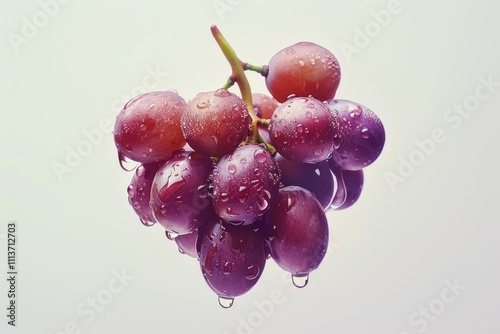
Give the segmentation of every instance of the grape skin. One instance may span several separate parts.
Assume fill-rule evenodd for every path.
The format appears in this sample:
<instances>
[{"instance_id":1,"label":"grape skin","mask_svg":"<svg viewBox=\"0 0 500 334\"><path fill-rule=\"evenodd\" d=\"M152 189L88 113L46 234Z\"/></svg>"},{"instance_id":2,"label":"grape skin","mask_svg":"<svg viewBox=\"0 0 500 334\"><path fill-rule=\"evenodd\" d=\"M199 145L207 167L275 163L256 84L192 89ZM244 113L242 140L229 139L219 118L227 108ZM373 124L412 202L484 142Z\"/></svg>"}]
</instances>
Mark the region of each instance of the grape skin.
<instances>
[{"instance_id":1,"label":"grape skin","mask_svg":"<svg viewBox=\"0 0 500 334\"><path fill-rule=\"evenodd\" d=\"M134 211L138 216L142 224L146 226L152 226L157 222L149 205L152 183L157 171L163 162L157 162L153 163L142 164L138 166L133 174L130 184L127 188L128 200Z\"/></svg>"},{"instance_id":2,"label":"grape skin","mask_svg":"<svg viewBox=\"0 0 500 334\"><path fill-rule=\"evenodd\" d=\"M214 214L210 199L208 195L209 177L214 165L214 161L210 158L201 155L195 152L185 151L178 151L160 167L156 174L152 184L150 204L155 218L167 231L177 234L186 234L191 232L200 226L209 216Z\"/></svg>"},{"instance_id":3,"label":"grape skin","mask_svg":"<svg viewBox=\"0 0 500 334\"><path fill-rule=\"evenodd\" d=\"M181 118L181 123L182 131L188 144L197 152L206 156L213 157L220 157L228 153L237 147L248 136L251 120L246 103L241 98L226 90L220 89L216 91L200 93L195 96L188 104Z\"/></svg>"},{"instance_id":4,"label":"grape skin","mask_svg":"<svg viewBox=\"0 0 500 334\"><path fill-rule=\"evenodd\" d=\"M283 102L291 95L308 97L306 96L312 96L322 101L333 98L336 92L340 82L341 74L340 67L337 59L330 51L319 45L309 42L300 42L283 49L277 52L271 59L268 65L269 69L265 81L267 87L272 96L279 102Z\"/></svg>"},{"instance_id":5,"label":"grape skin","mask_svg":"<svg viewBox=\"0 0 500 334\"><path fill-rule=\"evenodd\" d=\"M251 224L261 217L269 208L277 195L281 177L278 164L271 155L262 145L248 144L239 147L229 154L221 158L214 169L212 182L213 190L213 203L216 214L226 221L236 224Z\"/></svg>"},{"instance_id":6,"label":"grape skin","mask_svg":"<svg viewBox=\"0 0 500 334\"><path fill-rule=\"evenodd\" d=\"M332 158L343 170L360 170L370 165L378 158L381 153L385 143L385 132L384 127L380 119L373 111L358 103L349 100L335 99L326 101L329 108L332 113L338 121L340 134L338 142L335 149L332 154Z\"/></svg>"},{"instance_id":7,"label":"grape skin","mask_svg":"<svg viewBox=\"0 0 500 334\"><path fill-rule=\"evenodd\" d=\"M321 205L314 195L304 188L296 186L288 186L280 189L277 201L265 216L265 240L269 247L272 257L281 268L295 276L305 276L318 267L326 254L329 236L328 222Z\"/></svg>"},{"instance_id":8,"label":"grape skin","mask_svg":"<svg viewBox=\"0 0 500 334\"><path fill-rule=\"evenodd\" d=\"M326 105L317 99L310 97L295 97L287 100L276 108L270 121L269 132L271 143L282 156L290 160L309 163L315 163L326 160L331 154L333 150L338 127L336 120Z\"/></svg>"},{"instance_id":9,"label":"grape skin","mask_svg":"<svg viewBox=\"0 0 500 334\"><path fill-rule=\"evenodd\" d=\"M249 291L258 281L265 267L266 257L264 245L264 241L261 234L253 229L251 225L241 226L236 226L218 218L210 220L204 227L198 237L197 246L200 266L203 275L210 288L219 296L229 298L233 298L241 295Z\"/></svg>"},{"instance_id":10,"label":"grape skin","mask_svg":"<svg viewBox=\"0 0 500 334\"><path fill-rule=\"evenodd\" d=\"M134 161L144 163L148 163L162 161L170 157L174 151L182 148L186 143L180 127L180 121L181 115L186 107L186 103L184 99L174 92L168 91L157 91L138 95L125 104L123 108L117 116L113 133L116 147L119 153L120 157L126 157Z\"/></svg>"}]
</instances>

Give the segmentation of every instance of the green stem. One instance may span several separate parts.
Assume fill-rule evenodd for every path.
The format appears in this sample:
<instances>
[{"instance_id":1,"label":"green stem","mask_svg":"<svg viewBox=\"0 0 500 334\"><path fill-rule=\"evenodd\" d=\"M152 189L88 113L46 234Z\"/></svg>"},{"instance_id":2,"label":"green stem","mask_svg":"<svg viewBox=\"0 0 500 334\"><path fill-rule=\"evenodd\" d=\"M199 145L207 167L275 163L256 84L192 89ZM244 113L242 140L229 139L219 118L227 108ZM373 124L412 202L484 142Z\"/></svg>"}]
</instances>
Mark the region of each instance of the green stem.
<instances>
[{"instance_id":1,"label":"green stem","mask_svg":"<svg viewBox=\"0 0 500 334\"><path fill-rule=\"evenodd\" d=\"M231 87L236 82L239 88L243 100L247 105L248 111L252 121L251 129L252 133L252 139L254 143L259 143L264 144L267 150L274 155L276 152L275 148L270 144L265 141L258 131L258 127L259 123L266 124L266 120L261 120L255 113L253 109L253 105L251 88L248 80L245 74L245 69L257 71L264 75L262 71L267 72L267 66L255 66L242 62L237 56L233 49L224 37L216 25L212 25L210 29L213 36L230 65L232 70L232 73L225 85L222 87Z\"/></svg>"},{"instance_id":2,"label":"green stem","mask_svg":"<svg viewBox=\"0 0 500 334\"><path fill-rule=\"evenodd\" d=\"M243 63L242 65L244 69L244 70L248 70L253 71L259 73L263 76L266 77L268 73L268 65L258 66L247 63Z\"/></svg>"}]
</instances>

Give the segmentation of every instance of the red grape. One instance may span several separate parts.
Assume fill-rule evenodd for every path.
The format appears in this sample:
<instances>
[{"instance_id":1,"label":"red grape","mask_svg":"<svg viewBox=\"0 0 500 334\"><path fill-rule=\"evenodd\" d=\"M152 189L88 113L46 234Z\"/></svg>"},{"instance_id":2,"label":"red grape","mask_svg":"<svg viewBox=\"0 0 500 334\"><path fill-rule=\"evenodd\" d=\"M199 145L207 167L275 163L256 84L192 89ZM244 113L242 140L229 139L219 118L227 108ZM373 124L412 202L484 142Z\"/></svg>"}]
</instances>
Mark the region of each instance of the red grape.
<instances>
[{"instance_id":1,"label":"red grape","mask_svg":"<svg viewBox=\"0 0 500 334\"><path fill-rule=\"evenodd\" d=\"M249 291L258 281L264 269L266 260L266 255L262 235L258 232L253 230L252 226L236 226L223 221L220 219L212 219L204 226L203 230L198 237L197 247L199 255L200 266L205 279L212 290L221 298L230 299L232 304L232 299Z\"/></svg>"},{"instance_id":2,"label":"red grape","mask_svg":"<svg viewBox=\"0 0 500 334\"><path fill-rule=\"evenodd\" d=\"M239 147L231 153L222 157L216 166L213 172L213 204L217 215L227 221L237 224L251 224L261 217L269 208L278 192L280 180L280 173L278 165L271 155L263 146L252 144L248 144Z\"/></svg>"},{"instance_id":3,"label":"red grape","mask_svg":"<svg viewBox=\"0 0 500 334\"><path fill-rule=\"evenodd\" d=\"M274 98L262 93L252 93L253 108L255 113L259 118L266 119L270 119L274 111L279 104L279 102Z\"/></svg>"},{"instance_id":4,"label":"red grape","mask_svg":"<svg viewBox=\"0 0 500 334\"><path fill-rule=\"evenodd\" d=\"M272 57L268 65L268 72L265 82L269 91L276 100L283 103L290 95L303 96L312 96L322 101L333 98L339 85L341 76L339 63L335 56L329 51L323 47L314 43L308 42L300 42L281 50Z\"/></svg>"},{"instance_id":5,"label":"red grape","mask_svg":"<svg viewBox=\"0 0 500 334\"><path fill-rule=\"evenodd\" d=\"M361 104L347 100L333 99L327 101L329 108L338 121L340 136L332 155L332 159L343 169L348 170L358 170L366 167L371 164L378 158L381 153L385 143L385 131L382 123L378 116L371 110Z\"/></svg>"},{"instance_id":6,"label":"red grape","mask_svg":"<svg viewBox=\"0 0 500 334\"><path fill-rule=\"evenodd\" d=\"M265 216L265 239L270 248L271 256L280 267L295 277L305 277L319 266L325 255L328 246L329 232L327 219L321 205L313 194L306 189L296 186L288 186L280 189L278 199Z\"/></svg>"},{"instance_id":7,"label":"red grape","mask_svg":"<svg viewBox=\"0 0 500 334\"><path fill-rule=\"evenodd\" d=\"M170 157L174 151L182 148L186 142L183 136L180 126L180 118L186 106L185 100L174 92L168 91L157 91L139 95L130 100L123 108L117 116L114 129L114 140L121 160L126 157L134 161L145 163L154 162L164 160Z\"/></svg>"},{"instance_id":8,"label":"red grape","mask_svg":"<svg viewBox=\"0 0 500 334\"><path fill-rule=\"evenodd\" d=\"M248 135L251 122L246 103L240 98L227 90L219 89L220 90L210 92L200 93L192 100L188 103L187 107L182 115L181 122L182 130L188 144L196 151L201 154L212 157L220 157L235 149Z\"/></svg>"},{"instance_id":9,"label":"red grape","mask_svg":"<svg viewBox=\"0 0 500 334\"><path fill-rule=\"evenodd\" d=\"M209 217L214 214L210 199L208 195L209 177L214 165L214 161L211 158L203 156L195 152L185 151L178 151L161 166L157 172L152 185L150 204L155 218L167 231L177 234L186 234L196 229Z\"/></svg>"},{"instance_id":10,"label":"red grape","mask_svg":"<svg viewBox=\"0 0 500 334\"><path fill-rule=\"evenodd\" d=\"M290 160L309 163L314 163L326 160L331 154L334 148L335 139L337 135L337 125L336 120L326 105L317 99L310 97L295 97L287 100L276 108L270 121L269 132L271 143L282 156Z\"/></svg>"}]
</instances>

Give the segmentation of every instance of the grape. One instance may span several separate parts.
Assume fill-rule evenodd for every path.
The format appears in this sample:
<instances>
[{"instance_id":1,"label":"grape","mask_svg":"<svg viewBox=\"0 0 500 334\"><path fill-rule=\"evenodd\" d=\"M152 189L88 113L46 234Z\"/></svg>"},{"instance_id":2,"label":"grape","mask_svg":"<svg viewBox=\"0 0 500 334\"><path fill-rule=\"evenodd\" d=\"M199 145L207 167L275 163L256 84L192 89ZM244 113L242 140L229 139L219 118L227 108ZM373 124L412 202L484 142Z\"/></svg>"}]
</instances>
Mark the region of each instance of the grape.
<instances>
[{"instance_id":1,"label":"grape","mask_svg":"<svg viewBox=\"0 0 500 334\"><path fill-rule=\"evenodd\" d=\"M261 217L269 208L278 192L280 180L280 173L278 165L269 152L263 146L252 144L248 144L239 147L230 154L226 155L220 159L213 172L213 204L217 215L224 220L237 224L251 224Z\"/></svg>"},{"instance_id":2,"label":"grape","mask_svg":"<svg viewBox=\"0 0 500 334\"><path fill-rule=\"evenodd\" d=\"M295 277L306 277L319 266L325 255L328 245L329 232L327 219L321 205L313 194L304 188L296 186L288 186L280 189L276 202L265 216L265 239L270 248L271 256L280 267Z\"/></svg>"},{"instance_id":3,"label":"grape","mask_svg":"<svg viewBox=\"0 0 500 334\"><path fill-rule=\"evenodd\" d=\"M338 187L331 206L336 210L343 210L349 208L359 199L363 188L364 176L363 170L357 170L353 171L341 169L333 159L329 161L329 165L337 181Z\"/></svg>"},{"instance_id":4,"label":"grape","mask_svg":"<svg viewBox=\"0 0 500 334\"><path fill-rule=\"evenodd\" d=\"M281 182L286 186L290 186L294 185L302 187L313 193L321 204L324 209L329 208L333 198L334 190L334 178L327 161L323 161L315 164L311 164L296 162L286 159L278 153L275 157L281 171Z\"/></svg>"},{"instance_id":5,"label":"grape","mask_svg":"<svg viewBox=\"0 0 500 334\"><path fill-rule=\"evenodd\" d=\"M174 92L168 91L158 91L141 94L135 97L125 104L123 108L117 116L113 133L116 147L121 161L126 157L134 161L145 163L155 162L164 160L170 157L174 151L182 148L186 142L183 136L180 126L180 118L186 106L185 100Z\"/></svg>"},{"instance_id":6,"label":"grape","mask_svg":"<svg viewBox=\"0 0 500 334\"><path fill-rule=\"evenodd\" d=\"M210 199L208 195L209 179L210 174L213 170L214 162L211 158L203 156L195 152L185 151L178 151L162 165L157 172L152 185L150 204L155 218L162 225L165 230L178 234L186 234L196 229L209 217L214 214Z\"/></svg>"},{"instance_id":7,"label":"grape","mask_svg":"<svg viewBox=\"0 0 500 334\"><path fill-rule=\"evenodd\" d=\"M236 148L248 135L251 122L246 103L234 94L220 88L219 90L210 92L200 93L192 100L188 104L181 118L181 127L187 142L195 151L201 154L212 157L220 157Z\"/></svg>"},{"instance_id":8,"label":"grape","mask_svg":"<svg viewBox=\"0 0 500 334\"><path fill-rule=\"evenodd\" d=\"M326 160L331 154L334 148L335 139L337 135L337 125L336 120L326 105L317 99L310 97L295 97L287 100L276 108L270 121L269 132L271 143L282 156L290 160L309 163L314 163Z\"/></svg>"},{"instance_id":9,"label":"grape","mask_svg":"<svg viewBox=\"0 0 500 334\"><path fill-rule=\"evenodd\" d=\"M251 225L243 226L238 226L225 222L220 219L212 219L205 225L203 230L198 237L197 247L200 265L202 273L206 281L212 290L219 296L219 300L223 299L227 299L231 300L249 291L258 281L265 267L266 257L263 236L258 232L254 231Z\"/></svg>"},{"instance_id":10,"label":"grape","mask_svg":"<svg viewBox=\"0 0 500 334\"><path fill-rule=\"evenodd\" d=\"M178 247L179 252L183 254L185 254L191 257L196 258L198 257L196 248L196 244L198 236L198 229L195 229L195 230L187 234L179 235L174 239ZM167 235L169 238L168 233Z\"/></svg>"},{"instance_id":11,"label":"grape","mask_svg":"<svg viewBox=\"0 0 500 334\"><path fill-rule=\"evenodd\" d=\"M339 85L341 76L339 63L333 54L323 47L311 42L300 42L281 50L272 57L268 65L268 73L265 80L266 86L273 97L280 102L284 102L290 95L303 96L312 96L322 101L333 98Z\"/></svg>"},{"instance_id":12,"label":"grape","mask_svg":"<svg viewBox=\"0 0 500 334\"><path fill-rule=\"evenodd\" d=\"M266 119L270 119L274 111L279 104L279 102L273 98L265 94L261 93L252 93L252 99L254 112L259 118Z\"/></svg>"},{"instance_id":13,"label":"grape","mask_svg":"<svg viewBox=\"0 0 500 334\"><path fill-rule=\"evenodd\" d=\"M162 162L157 162L155 163L140 164L136 169L129 186L127 187L128 199L129 203L139 218L142 224L146 226L153 226L156 222L149 204L151 188L154 177Z\"/></svg>"},{"instance_id":14,"label":"grape","mask_svg":"<svg viewBox=\"0 0 500 334\"><path fill-rule=\"evenodd\" d=\"M339 122L340 136L335 150L333 151L332 158L342 169L349 170L358 170L366 167L374 162L380 155L385 143L385 131L382 123L378 116L371 110L361 104L347 100L336 99L332 99L327 101L329 108Z\"/></svg>"}]
</instances>

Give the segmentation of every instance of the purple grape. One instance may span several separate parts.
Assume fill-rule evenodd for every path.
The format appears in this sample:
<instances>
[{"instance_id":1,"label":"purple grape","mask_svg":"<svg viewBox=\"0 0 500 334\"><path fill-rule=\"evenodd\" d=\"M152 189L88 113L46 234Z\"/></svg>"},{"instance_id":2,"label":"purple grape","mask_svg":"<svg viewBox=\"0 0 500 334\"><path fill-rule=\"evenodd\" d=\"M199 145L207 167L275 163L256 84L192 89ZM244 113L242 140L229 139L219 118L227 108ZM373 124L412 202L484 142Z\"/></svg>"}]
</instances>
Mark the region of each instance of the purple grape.
<instances>
[{"instance_id":1,"label":"purple grape","mask_svg":"<svg viewBox=\"0 0 500 334\"><path fill-rule=\"evenodd\" d=\"M152 226L157 222L153 215L152 211L149 204L152 183L156 173L162 163L161 162L142 164L137 167L129 185L127 188L128 198L129 203L139 218L142 224L146 226Z\"/></svg>"},{"instance_id":2,"label":"purple grape","mask_svg":"<svg viewBox=\"0 0 500 334\"><path fill-rule=\"evenodd\" d=\"M325 255L328 246L329 232L327 219L321 204L311 192L301 187L295 186L288 186L280 189L278 198L265 217L265 230L264 234L266 242L269 246L272 257L281 268L292 274L292 278L302 277L306 279L303 284L307 283L308 274L319 266Z\"/></svg>"},{"instance_id":3,"label":"purple grape","mask_svg":"<svg viewBox=\"0 0 500 334\"><path fill-rule=\"evenodd\" d=\"M334 148L335 137L337 134L337 127L336 120L325 104L318 100L312 97L293 97L280 104L275 110L270 121L269 132L271 143L282 156L290 160L309 163L314 163L326 160L330 155Z\"/></svg>"},{"instance_id":4,"label":"purple grape","mask_svg":"<svg viewBox=\"0 0 500 334\"><path fill-rule=\"evenodd\" d=\"M196 248L196 244L198 236L198 229L195 229L195 230L187 234L179 235L174 239L178 247L178 249L181 254L185 254L196 259L198 256ZM168 234L166 238L169 238ZM166 233L168 233L167 230Z\"/></svg>"},{"instance_id":5,"label":"purple grape","mask_svg":"<svg viewBox=\"0 0 500 334\"><path fill-rule=\"evenodd\" d=\"M385 131L382 123L378 116L371 110L361 104L347 100L335 99L326 100L332 113L337 118L339 125L339 136L336 143L335 149L332 153L332 158L343 170L359 170L368 166L374 162L380 155L385 143Z\"/></svg>"},{"instance_id":6,"label":"purple grape","mask_svg":"<svg viewBox=\"0 0 500 334\"><path fill-rule=\"evenodd\" d=\"M332 158L329 162L330 167L338 185L334 198L330 207L336 210L341 210L349 208L355 203L356 203L360 196L363 188L364 176L363 170L357 170L353 171L341 169Z\"/></svg>"},{"instance_id":7,"label":"purple grape","mask_svg":"<svg viewBox=\"0 0 500 334\"><path fill-rule=\"evenodd\" d=\"M327 161L324 161L313 164L302 163L289 160L278 154L276 154L275 158L281 170L281 182L286 186L290 186L294 185L302 187L312 192L319 201L324 209L329 208L333 198L334 192L334 178Z\"/></svg>"},{"instance_id":8,"label":"purple grape","mask_svg":"<svg viewBox=\"0 0 500 334\"><path fill-rule=\"evenodd\" d=\"M280 171L277 163L271 155L262 145L248 144L239 147L231 153L221 158L213 172L213 203L216 214L221 218L229 222L246 225L254 222L262 216L269 208L277 194L280 182Z\"/></svg>"},{"instance_id":9,"label":"purple grape","mask_svg":"<svg viewBox=\"0 0 500 334\"><path fill-rule=\"evenodd\" d=\"M195 152L185 151L177 151L160 167L153 181L152 187L150 204L155 218L167 231L177 234L185 234L194 230L208 218L213 212L211 201L208 195L209 179L210 174L213 170L214 162L211 158L203 156Z\"/></svg>"},{"instance_id":10,"label":"purple grape","mask_svg":"<svg viewBox=\"0 0 500 334\"><path fill-rule=\"evenodd\" d=\"M262 234L254 230L251 225L237 226L216 218L208 222L198 236L197 248L201 270L206 281L212 290L218 295L221 306L229 307L235 297L242 295L250 290L258 281L265 267L266 256ZM223 302L231 302L225 306Z\"/></svg>"}]
</instances>

